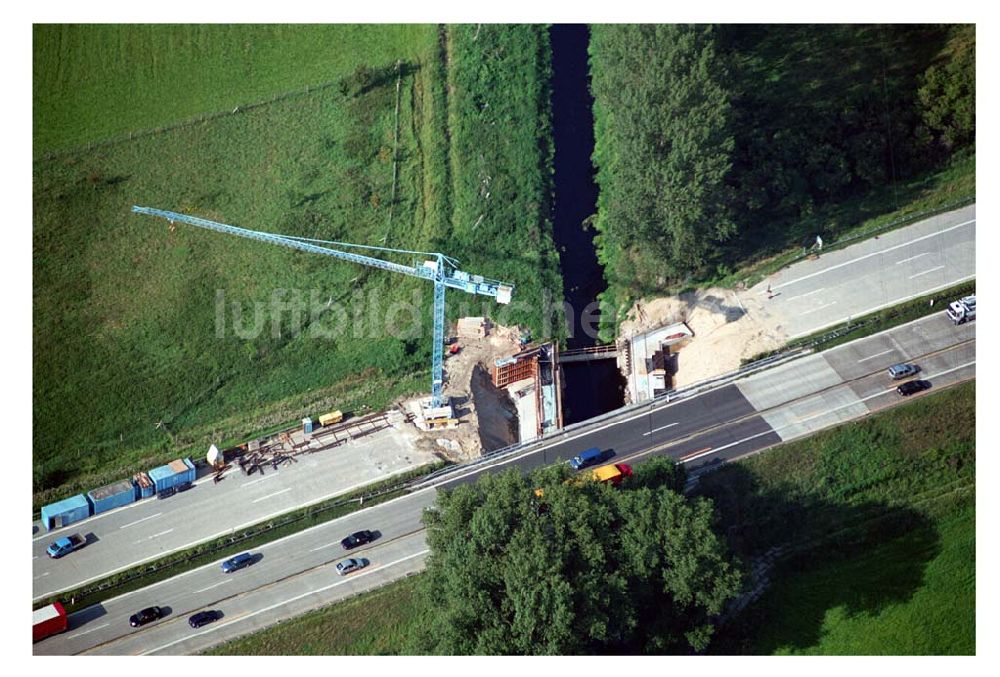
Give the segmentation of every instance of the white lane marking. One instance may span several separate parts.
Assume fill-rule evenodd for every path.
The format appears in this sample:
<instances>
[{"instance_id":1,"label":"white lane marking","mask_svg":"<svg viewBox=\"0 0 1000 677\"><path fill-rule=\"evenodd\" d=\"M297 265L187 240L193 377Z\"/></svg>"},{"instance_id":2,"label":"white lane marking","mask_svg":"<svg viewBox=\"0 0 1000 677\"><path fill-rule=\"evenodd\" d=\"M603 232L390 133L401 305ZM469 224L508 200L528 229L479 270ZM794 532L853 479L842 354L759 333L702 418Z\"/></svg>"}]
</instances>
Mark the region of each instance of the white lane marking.
<instances>
[{"instance_id":1,"label":"white lane marking","mask_svg":"<svg viewBox=\"0 0 1000 677\"><path fill-rule=\"evenodd\" d=\"M651 431L642 433L644 436L648 436L655 432L666 429L679 424L679 422L675 422L670 424L653 429Z\"/></svg>"},{"instance_id":2,"label":"white lane marking","mask_svg":"<svg viewBox=\"0 0 1000 677\"><path fill-rule=\"evenodd\" d=\"M276 603L248 614L243 615L228 622L213 626L207 630L189 635L152 649L145 651L140 655L147 655L151 653L163 650L192 638L201 636L274 609L286 604L290 604L306 597L327 591L338 586L352 582L362 577L390 567L408 560L428 553L430 549L425 549L415 553L411 554L387 564L368 569L357 574L320 588L306 592L291 598Z\"/></svg>"},{"instance_id":3,"label":"white lane marking","mask_svg":"<svg viewBox=\"0 0 1000 677\"><path fill-rule=\"evenodd\" d=\"M340 544L336 542L332 542L327 544L326 544L310 550L310 552L314 552L325 549L332 546Z\"/></svg>"},{"instance_id":4,"label":"white lane marking","mask_svg":"<svg viewBox=\"0 0 1000 677\"><path fill-rule=\"evenodd\" d=\"M800 315L806 315L823 309L833 305L837 304L837 301L831 302L807 311L801 312Z\"/></svg>"},{"instance_id":5,"label":"white lane marking","mask_svg":"<svg viewBox=\"0 0 1000 677\"><path fill-rule=\"evenodd\" d=\"M975 218L948 228L925 235L909 241L881 250L864 255L859 257L792 280L772 286L772 290L792 285L796 283L831 271L874 256L882 255L895 250L923 240L943 234L955 229L976 223Z\"/></svg>"},{"instance_id":6,"label":"white lane marking","mask_svg":"<svg viewBox=\"0 0 1000 677\"><path fill-rule=\"evenodd\" d=\"M69 636L66 639L68 640L83 636L104 628L109 626L111 623L105 623L104 625L98 626L86 631Z\"/></svg>"},{"instance_id":7,"label":"white lane marking","mask_svg":"<svg viewBox=\"0 0 1000 677\"><path fill-rule=\"evenodd\" d=\"M173 532L174 530L173 528L169 529L169 530L148 536L135 541L135 544L141 544L145 542Z\"/></svg>"},{"instance_id":8,"label":"white lane marking","mask_svg":"<svg viewBox=\"0 0 1000 677\"><path fill-rule=\"evenodd\" d=\"M33 556L32 559L36 559L39 557L37 556Z\"/></svg>"},{"instance_id":9,"label":"white lane marking","mask_svg":"<svg viewBox=\"0 0 1000 677\"><path fill-rule=\"evenodd\" d=\"M278 472L274 472L263 477L246 483L240 486L246 487L250 486L262 481L278 476Z\"/></svg>"},{"instance_id":10,"label":"white lane marking","mask_svg":"<svg viewBox=\"0 0 1000 677\"><path fill-rule=\"evenodd\" d=\"M206 591L225 584L233 582L234 578L228 578L220 582L199 590L195 591L195 594L204 592Z\"/></svg>"},{"instance_id":11,"label":"white lane marking","mask_svg":"<svg viewBox=\"0 0 1000 677\"><path fill-rule=\"evenodd\" d=\"M910 276L909 279L913 279L920 276L943 269L945 266L942 265Z\"/></svg>"},{"instance_id":12,"label":"white lane marking","mask_svg":"<svg viewBox=\"0 0 1000 677\"><path fill-rule=\"evenodd\" d=\"M890 353L894 351L894 349L890 349L858 360L859 363L867 361Z\"/></svg>"},{"instance_id":13,"label":"white lane marking","mask_svg":"<svg viewBox=\"0 0 1000 677\"><path fill-rule=\"evenodd\" d=\"M914 256L910 257L896 262L896 265L902 264L911 261L927 255L931 252L925 252Z\"/></svg>"},{"instance_id":14,"label":"white lane marking","mask_svg":"<svg viewBox=\"0 0 1000 677\"><path fill-rule=\"evenodd\" d=\"M794 339L814 333L826 328L831 327L854 318L859 318L882 309L896 305L900 303L950 287L976 278L976 274L972 274L965 277L887 302L849 315L823 325L800 332L789 337L789 339ZM884 331L888 332L896 328L892 328Z\"/></svg>"},{"instance_id":15,"label":"white lane marking","mask_svg":"<svg viewBox=\"0 0 1000 677\"><path fill-rule=\"evenodd\" d=\"M36 577L35 575L34 580L36 580L47 576L51 573L49 572L45 572Z\"/></svg>"},{"instance_id":16,"label":"white lane marking","mask_svg":"<svg viewBox=\"0 0 1000 677\"><path fill-rule=\"evenodd\" d=\"M786 303L800 298L804 298L826 290L826 288L822 288L810 292L791 297L785 300Z\"/></svg>"},{"instance_id":17,"label":"white lane marking","mask_svg":"<svg viewBox=\"0 0 1000 677\"><path fill-rule=\"evenodd\" d=\"M153 515L145 517L141 519L119 527L119 529L124 529L135 525L145 521L162 515L162 513L158 513Z\"/></svg>"},{"instance_id":18,"label":"white lane marking","mask_svg":"<svg viewBox=\"0 0 1000 677\"><path fill-rule=\"evenodd\" d=\"M291 491L293 489L290 487L280 491L261 497L252 501L254 503L265 500L272 497Z\"/></svg>"}]
</instances>

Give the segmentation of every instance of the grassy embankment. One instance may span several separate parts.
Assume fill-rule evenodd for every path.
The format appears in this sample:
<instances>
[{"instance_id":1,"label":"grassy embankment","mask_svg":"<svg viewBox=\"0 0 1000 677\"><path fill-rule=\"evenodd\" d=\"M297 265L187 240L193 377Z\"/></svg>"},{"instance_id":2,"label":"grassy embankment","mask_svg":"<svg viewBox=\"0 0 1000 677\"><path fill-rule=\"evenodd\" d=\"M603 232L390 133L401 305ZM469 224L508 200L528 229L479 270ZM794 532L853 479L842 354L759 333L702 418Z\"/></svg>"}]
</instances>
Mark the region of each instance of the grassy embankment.
<instances>
[{"instance_id":1,"label":"grassy embankment","mask_svg":"<svg viewBox=\"0 0 1000 677\"><path fill-rule=\"evenodd\" d=\"M34 505L38 505L115 480L183 454L200 454L212 441L239 440L322 409L379 410L401 395L425 391L430 353L430 289L420 281L213 233L130 214L133 203L176 210L246 227L335 240L442 251L457 256L468 270L514 282L522 305L504 318L542 330L540 290L531 280L559 277L543 198L549 194L547 164L545 106L538 99L543 71L532 59L500 59L493 68L506 86L496 106L521 122L504 137L465 122L466 108L449 113L465 126L449 133L446 51L436 26L308 27L116 27L76 35L73 29L36 33L36 91L74 88L72 54L108 63L100 69L112 89L135 87L159 105L115 117L126 106L96 107L86 85L74 105L110 126L84 126L92 138L215 111L316 77L318 65L290 78L299 39L317 50L323 78L339 84L200 123L34 163ZM476 225L464 173L485 165L496 175L528 176L520 186L495 186L490 198L496 205L535 201L538 206L505 223L511 242L538 241L532 253L509 257L510 242L493 245L490 213ZM83 140L58 115L38 114L38 136L51 146ZM394 153L398 62L402 59L398 153ZM165 102L176 88L187 91L186 104ZM213 87L188 85L191 78L214 81ZM450 319L462 311L453 292ZM394 203L392 183L395 158L399 162ZM54 101L63 100L71 94L50 91ZM247 48L242 58L226 57Z\"/></svg>"},{"instance_id":2,"label":"grassy embankment","mask_svg":"<svg viewBox=\"0 0 1000 677\"><path fill-rule=\"evenodd\" d=\"M700 492L713 497L736 552L748 559L782 543L790 556L771 574L772 588L720 632L712 651L734 653L968 653L974 651L974 564L975 382L937 393L723 468L702 480ZM407 640L420 620L417 576L219 646L210 652L221 655L406 653Z\"/></svg>"}]
</instances>

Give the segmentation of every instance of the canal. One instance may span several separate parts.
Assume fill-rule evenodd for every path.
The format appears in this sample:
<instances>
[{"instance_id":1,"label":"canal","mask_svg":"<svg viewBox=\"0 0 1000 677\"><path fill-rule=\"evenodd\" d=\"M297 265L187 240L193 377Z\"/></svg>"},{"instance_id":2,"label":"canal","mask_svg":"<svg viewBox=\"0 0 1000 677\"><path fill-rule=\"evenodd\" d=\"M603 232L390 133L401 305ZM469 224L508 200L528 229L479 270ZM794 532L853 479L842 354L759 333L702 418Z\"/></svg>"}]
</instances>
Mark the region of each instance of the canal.
<instances>
[{"instance_id":1,"label":"canal","mask_svg":"<svg viewBox=\"0 0 1000 677\"><path fill-rule=\"evenodd\" d=\"M593 103L589 88L588 48L589 30L584 24L552 25L549 31L552 54L552 120L555 151L554 164L555 193L553 231L563 275L566 313L570 332L567 347L571 349L596 345L596 322L582 322L589 315L596 317L598 295L607 287L594 245L595 231L585 224L596 211L597 191L591 157L594 148ZM572 363L563 365L563 413L564 425L584 420L623 406L625 382L613 360Z\"/></svg>"}]
</instances>

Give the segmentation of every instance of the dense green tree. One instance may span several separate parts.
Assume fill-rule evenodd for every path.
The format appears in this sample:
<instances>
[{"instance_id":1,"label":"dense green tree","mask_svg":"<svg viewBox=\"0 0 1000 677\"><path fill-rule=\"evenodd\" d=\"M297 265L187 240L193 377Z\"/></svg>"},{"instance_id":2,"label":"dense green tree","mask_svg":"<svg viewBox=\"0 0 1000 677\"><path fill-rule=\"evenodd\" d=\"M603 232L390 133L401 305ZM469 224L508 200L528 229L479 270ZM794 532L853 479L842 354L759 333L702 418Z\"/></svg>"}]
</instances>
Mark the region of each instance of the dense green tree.
<instances>
[{"instance_id":1,"label":"dense green tree","mask_svg":"<svg viewBox=\"0 0 1000 677\"><path fill-rule=\"evenodd\" d=\"M647 289L698 270L708 262L714 245L734 235L736 228L729 215L726 181L734 143L729 125L730 95L726 85L727 71L714 46L714 28L662 25L596 26L592 32L591 51L592 87L595 100L596 146L594 156L600 193L596 226L601 235L599 244L609 280Z\"/></svg>"},{"instance_id":2,"label":"dense green tree","mask_svg":"<svg viewBox=\"0 0 1000 677\"><path fill-rule=\"evenodd\" d=\"M920 101L922 121L936 141L949 150L969 144L975 139L975 41L974 28L968 26L954 42L952 54L929 67L922 77L922 85L917 93Z\"/></svg>"},{"instance_id":3,"label":"dense green tree","mask_svg":"<svg viewBox=\"0 0 1000 677\"><path fill-rule=\"evenodd\" d=\"M428 615L416 649L444 654L552 654L673 652L705 649L712 634L711 619L738 590L741 577L730 561L724 545L712 530L713 512L710 501L690 502L667 485L653 486L657 476L674 485L680 475L667 471L659 460L655 472L641 473L618 488L591 482L568 482L565 468L551 468L528 479L515 469L439 494L437 505L425 513L430 550L423 593ZM537 485L545 490L541 499L534 493Z\"/></svg>"}]
</instances>

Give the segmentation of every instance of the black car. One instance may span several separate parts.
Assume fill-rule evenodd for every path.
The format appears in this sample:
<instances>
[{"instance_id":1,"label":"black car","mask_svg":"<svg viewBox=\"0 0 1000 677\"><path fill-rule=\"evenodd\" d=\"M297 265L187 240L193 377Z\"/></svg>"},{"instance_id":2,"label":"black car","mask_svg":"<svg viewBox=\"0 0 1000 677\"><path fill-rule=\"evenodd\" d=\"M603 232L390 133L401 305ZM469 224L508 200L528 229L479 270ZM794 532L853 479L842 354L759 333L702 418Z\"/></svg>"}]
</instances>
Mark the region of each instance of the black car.
<instances>
[{"instance_id":1,"label":"black car","mask_svg":"<svg viewBox=\"0 0 1000 677\"><path fill-rule=\"evenodd\" d=\"M363 530L351 534L342 540L341 544L345 550L350 550L356 547L370 543L375 539L374 533L368 530Z\"/></svg>"},{"instance_id":2,"label":"black car","mask_svg":"<svg viewBox=\"0 0 1000 677\"><path fill-rule=\"evenodd\" d=\"M899 394L903 396L907 396L927 389L931 387L930 381L922 380L913 380L902 384L896 389Z\"/></svg>"},{"instance_id":3,"label":"black car","mask_svg":"<svg viewBox=\"0 0 1000 677\"><path fill-rule=\"evenodd\" d=\"M160 619L162 616L161 608L157 606L153 606L141 610L130 616L129 621L131 627L138 627L154 621Z\"/></svg>"},{"instance_id":4,"label":"black car","mask_svg":"<svg viewBox=\"0 0 1000 677\"><path fill-rule=\"evenodd\" d=\"M214 621L220 617L220 612L213 610L207 610L196 613L189 618L189 625L193 628L198 628Z\"/></svg>"}]
</instances>

